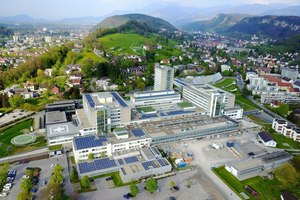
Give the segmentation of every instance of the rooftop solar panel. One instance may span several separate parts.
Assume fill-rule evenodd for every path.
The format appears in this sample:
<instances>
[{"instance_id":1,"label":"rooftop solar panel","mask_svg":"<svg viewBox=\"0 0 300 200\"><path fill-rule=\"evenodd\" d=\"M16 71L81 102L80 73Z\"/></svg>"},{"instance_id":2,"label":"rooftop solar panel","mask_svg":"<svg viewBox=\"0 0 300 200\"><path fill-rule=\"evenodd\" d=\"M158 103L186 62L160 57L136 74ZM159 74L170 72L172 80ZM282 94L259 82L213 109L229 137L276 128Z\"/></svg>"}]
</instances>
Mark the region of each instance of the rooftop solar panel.
<instances>
[{"instance_id":1,"label":"rooftop solar panel","mask_svg":"<svg viewBox=\"0 0 300 200\"><path fill-rule=\"evenodd\" d=\"M161 166L166 166L166 165L162 159L158 159L158 163L159 162Z\"/></svg>"},{"instance_id":2,"label":"rooftop solar panel","mask_svg":"<svg viewBox=\"0 0 300 200\"><path fill-rule=\"evenodd\" d=\"M125 158L124 159L127 164L137 162L138 160L136 156L134 156Z\"/></svg>"},{"instance_id":3,"label":"rooftop solar panel","mask_svg":"<svg viewBox=\"0 0 300 200\"><path fill-rule=\"evenodd\" d=\"M114 160L110 160L109 158L106 158L97 160L94 161L96 169L99 170L103 169L110 168L117 166Z\"/></svg>"},{"instance_id":4,"label":"rooftop solar panel","mask_svg":"<svg viewBox=\"0 0 300 200\"><path fill-rule=\"evenodd\" d=\"M148 162L143 162L142 165L143 166L145 170L147 170L151 168L156 168L159 166L155 165L156 164L152 161L146 161Z\"/></svg>"},{"instance_id":5,"label":"rooftop solar panel","mask_svg":"<svg viewBox=\"0 0 300 200\"><path fill-rule=\"evenodd\" d=\"M188 111L178 110L176 111L171 111L166 114L171 115L176 115L190 113L195 111Z\"/></svg>"},{"instance_id":6,"label":"rooftop solar panel","mask_svg":"<svg viewBox=\"0 0 300 200\"><path fill-rule=\"evenodd\" d=\"M113 92L111 93L113 96L119 103L122 107L128 107L126 103L124 101L116 92Z\"/></svg>"},{"instance_id":7,"label":"rooftop solar panel","mask_svg":"<svg viewBox=\"0 0 300 200\"><path fill-rule=\"evenodd\" d=\"M118 159L119 164L121 165L125 164L124 163L122 159Z\"/></svg>"},{"instance_id":8,"label":"rooftop solar panel","mask_svg":"<svg viewBox=\"0 0 300 200\"><path fill-rule=\"evenodd\" d=\"M158 117L157 114L146 114L142 116L141 119L145 119Z\"/></svg>"},{"instance_id":9,"label":"rooftop solar panel","mask_svg":"<svg viewBox=\"0 0 300 200\"><path fill-rule=\"evenodd\" d=\"M94 137L96 136L89 136L87 137L79 137L74 139L77 150L89 148L102 146L104 142L108 142L107 141L106 137L102 136Z\"/></svg>"},{"instance_id":10,"label":"rooftop solar panel","mask_svg":"<svg viewBox=\"0 0 300 200\"><path fill-rule=\"evenodd\" d=\"M89 163L85 162L83 163L79 163L78 165L80 173L87 173L93 171L97 170L96 169L94 163L95 162Z\"/></svg>"},{"instance_id":11,"label":"rooftop solar panel","mask_svg":"<svg viewBox=\"0 0 300 200\"><path fill-rule=\"evenodd\" d=\"M185 82L177 78L176 80L175 78L175 81L185 86L187 85Z\"/></svg>"},{"instance_id":12,"label":"rooftop solar panel","mask_svg":"<svg viewBox=\"0 0 300 200\"><path fill-rule=\"evenodd\" d=\"M142 129L138 128L134 129L133 128L132 132L135 137L141 137L145 135L144 131Z\"/></svg>"},{"instance_id":13,"label":"rooftop solar panel","mask_svg":"<svg viewBox=\"0 0 300 200\"><path fill-rule=\"evenodd\" d=\"M95 107L95 104L90 94L85 94L87 100L90 105L90 107Z\"/></svg>"}]
</instances>

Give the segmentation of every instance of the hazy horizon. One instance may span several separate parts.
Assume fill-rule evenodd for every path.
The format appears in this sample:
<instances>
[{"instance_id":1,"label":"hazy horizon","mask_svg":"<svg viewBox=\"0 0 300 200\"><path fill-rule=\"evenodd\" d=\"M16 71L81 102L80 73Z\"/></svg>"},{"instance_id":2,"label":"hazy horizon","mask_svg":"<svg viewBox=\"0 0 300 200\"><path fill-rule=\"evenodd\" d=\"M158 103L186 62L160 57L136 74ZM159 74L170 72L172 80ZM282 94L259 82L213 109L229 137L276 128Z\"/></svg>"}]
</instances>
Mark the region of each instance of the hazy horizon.
<instances>
[{"instance_id":1,"label":"hazy horizon","mask_svg":"<svg viewBox=\"0 0 300 200\"><path fill-rule=\"evenodd\" d=\"M139 0L126 0L122 1L114 0L90 0L86 1L82 0L55 0L44 2L46 1L34 0L12 0L8 1L6 0L1 4L2 10L0 16L2 17L6 17L18 15L27 15L35 18L51 20L59 20L65 18L88 17L86 16L98 17L115 13L126 12L131 12L138 11L144 8L154 6L152 5L161 6L165 6L169 4L173 4L188 7L208 8L210 7L230 5L231 6L236 6L254 4L275 4L296 5L300 5L300 0L248 0L246 4L243 0L228 0L220 2L221 1L215 0L207 1L187 0L183 2L178 0L143 0L143 3Z\"/></svg>"}]
</instances>

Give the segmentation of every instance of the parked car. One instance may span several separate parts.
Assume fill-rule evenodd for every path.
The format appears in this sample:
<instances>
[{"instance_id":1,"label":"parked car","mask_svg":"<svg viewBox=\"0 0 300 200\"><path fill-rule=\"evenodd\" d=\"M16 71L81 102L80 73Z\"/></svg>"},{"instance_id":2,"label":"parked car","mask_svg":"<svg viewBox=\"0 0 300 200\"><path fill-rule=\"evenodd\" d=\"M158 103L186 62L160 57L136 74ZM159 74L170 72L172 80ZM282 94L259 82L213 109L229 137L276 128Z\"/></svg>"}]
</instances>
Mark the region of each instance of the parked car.
<instances>
[{"instance_id":1,"label":"parked car","mask_svg":"<svg viewBox=\"0 0 300 200\"><path fill-rule=\"evenodd\" d=\"M43 182L44 187L47 183L47 181L45 179Z\"/></svg>"},{"instance_id":2,"label":"parked car","mask_svg":"<svg viewBox=\"0 0 300 200\"><path fill-rule=\"evenodd\" d=\"M173 189L176 189L174 190L179 191L180 190L178 186L174 186Z\"/></svg>"},{"instance_id":3,"label":"parked car","mask_svg":"<svg viewBox=\"0 0 300 200\"><path fill-rule=\"evenodd\" d=\"M3 186L6 187L12 187L12 183L7 183Z\"/></svg>"},{"instance_id":4,"label":"parked car","mask_svg":"<svg viewBox=\"0 0 300 200\"><path fill-rule=\"evenodd\" d=\"M109 181L114 179L112 177L108 177L104 180Z\"/></svg>"},{"instance_id":5,"label":"parked car","mask_svg":"<svg viewBox=\"0 0 300 200\"><path fill-rule=\"evenodd\" d=\"M14 177L7 177L6 182L11 183L14 181Z\"/></svg>"},{"instance_id":6,"label":"parked car","mask_svg":"<svg viewBox=\"0 0 300 200\"><path fill-rule=\"evenodd\" d=\"M23 174L22 179L26 179L30 177L28 175L24 175Z\"/></svg>"},{"instance_id":7,"label":"parked car","mask_svg":"<svg viewBox=\"0 0 300 200\"><path fill-rule=\"evenodd\" d=\"M129 199L133 197L134 196L130 193L126 193L128 194L124 194L123 196L125 199Z\"/></svg>"},{"instance_id":8,"label":"parked car","mask_svg":"<svg viewBox=\"0 0 300 200\"><path fill-rule=\"evenodd\" d=\"M32 183L35 185L37 185L38 181L39 181L38 177L33 177Z\"/></svg>"},{"instance_id":9,"label":"parked car","mask_svg":"<svg viewBox=\"0 0 300 200\"><path fill-rule=\"evenodd\" d=\"M36 188L32 188L31 191L33 193L35 193L39 190Z\"/></svg>"},{"instance_id":10,"label":"parked car","mask_svg":"<svg viewBox=\"0 0 300 200\"><path fill-rule=\"evenodd\" d=\"M51 164L51 168L55 167L57 164Z\"/></svg>"},{"instance_id":11,"label":"parked car","mask_svg":"<svg viewBox=\"0 0 300 200\"><path fill-rule=\"evenodd\" d=\"M11 187L4 187L3 190L5 192L10 191Z\"/></svg>"},{"instance_id":12,"label":"parked car","mask_svg":"<svg viewBox=\"0 0 300 200\"><path fill-rule=\"evenodd\" d=\"M172 196L168 199L171 200L175 200L177 199L173 196Z\"/></svg>"},{"instance_id":13,"label":"parked car","mask_svg":"<svg viewBox=\"0 0 300 200\"><path fill-rule=\"evenodd\" d=\"M7 193L3 192L4 193L0 193L0 197L4 197L8 195Z\"/></svg>"}]
</instances>

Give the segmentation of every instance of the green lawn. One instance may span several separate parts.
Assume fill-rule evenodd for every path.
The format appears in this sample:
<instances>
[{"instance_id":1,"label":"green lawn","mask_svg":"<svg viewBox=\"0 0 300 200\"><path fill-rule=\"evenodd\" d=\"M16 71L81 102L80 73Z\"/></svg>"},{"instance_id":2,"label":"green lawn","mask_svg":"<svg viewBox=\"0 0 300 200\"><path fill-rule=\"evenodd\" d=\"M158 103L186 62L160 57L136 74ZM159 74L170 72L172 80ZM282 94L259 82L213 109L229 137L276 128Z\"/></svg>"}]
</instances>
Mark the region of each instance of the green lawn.
<instances>
[{"instance_id":1,"label":"green lawn","mask_svg":"<svg viewBox=\"0 0 300 200\"><path fill-rule=\"evenodd\" d=\"M193 104L189 102L181 102L176 104L182 108L183 108L193 107Z\"/></svg>"},{"instance_id":2,"label":"green lawn","mask_svg":"<svg viewBox=\"0 0 300 200\"><path fill-rule=\"evenodd\" d=\"M245 97L234 82L236 78L232 78L228 77L226 79L218 83L214 84L214 86L222 89L226 91L236 95L236 99L235 100L236 104L237 104L246 111L260 109L260 108Z\"/></svg>"},{"instance_id":3,"label":"green lawn","mask_svg":"<svg viewBox=\"0 0 300 200\"><path fill-rule=\"evenodd\" d=\"M41 136L37 137L35 142L29 145L24 146L20 146L18 147L11 144L11 139L15 137L16 136L23 134L22 130L26 129L29 130L31 125L32 125L33 121L34 120L31 119L24 121L4 130L0 131L0 158L3 157L26 151L33 150L39 148L44 147L47 145L47 141L45 137Z\"/></svg>"},{"instance_id":4,"label":"green lawn","mask_svg":"<svg viewBox=\"0 0 300 200\"><path fill-rule=\"evenodd\" d=\"M155 110L153 107L150 106L146 107L140 107L136 109L140 112L146 112L144 113L150 112L154 112Z\"/></svg>"},{"instance_id":5,"label":"green lawn","mask_svg":"<svg viewBox=\"0 0 300 200\"><path fill-rule=\"evenodd\" d=\"M83 58L76 63L81 64L85 63L85 60L89 59L94 61L97 62L103 62L107 61L103 58L98 56L93 52L89 52L85 51L84 53L83 51Z\"/></svg>"},{"instance_id":6,"label":"green lawn","mask_svg":"<svg viewBox=\"0 0 300 200\"><path fill-rule=\"evenodd\" d=\"M251 199L257 199L251 195L247 192L246 192L244 188L246 184L250 186L257 191L258 195L258 199L270 200L277 199L279 200L281 192L284 190L282 187L280 182L276 179L269 180L267 179L263 179L263 178L259 176L248 179L241 181L240 181L227 171L223 165L223 167L215 168L213 170L219 177L243 199L241 195L240 194L241 192L245 192L250 198ZM295 189L291 189L291 191L295 193L299 198L300 196L300 190Z\"/></svg>"}]
</instances>

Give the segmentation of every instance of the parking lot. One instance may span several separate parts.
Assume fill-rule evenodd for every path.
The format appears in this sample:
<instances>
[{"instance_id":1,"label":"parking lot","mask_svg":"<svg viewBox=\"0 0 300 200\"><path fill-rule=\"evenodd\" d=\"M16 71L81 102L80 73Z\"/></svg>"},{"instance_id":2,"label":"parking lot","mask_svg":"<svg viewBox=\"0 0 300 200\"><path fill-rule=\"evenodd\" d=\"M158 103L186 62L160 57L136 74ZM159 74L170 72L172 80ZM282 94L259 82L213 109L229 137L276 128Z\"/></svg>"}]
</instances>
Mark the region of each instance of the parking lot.
<instances>
[{"instance_id":1,"label":"parking lot","mask_svg":"<svg viewBox=\"0 0 300 200\"><path fill-rule=\"evenodd\" d=\"M28 116L32 114L34 112L31 112L23 110L22 110L17 109L12 112L4 115L5 116L0 117L0 124L4 124L9 123L18 119L23 118L26 116Z\"/></svg>"},{"instance_id":2,"label":"parking lot","mask_svg":"<svg viewBox=\"0 0 300 200\"><path fill-rule=\"evenodd\" d=\"M49 180L51 176L52 171L51 166L51 164L59 164L64 167L63 173L65 182L64 183L64 187L65 191L67 194L71 194L73 189L72 185L70 184L66 158L65 154L61 156L57 157L52 157L48 159L33 161L23 164L13 164L11 165L9 170L16 170L17 172L15 179L13 183L13 186L9 192L9 195L6 197L2 197L2 199L9 200L16 200L17 196L20 192L20 186L22 179L22 177L27 167L37 167L41 168L39 179L39 181L37 185L38 189L38 192L33 195L37 198L35 199L40 199L39 194L42 189L46 187L47 186L43 186L43 181L45 181L49 182Z\"/></svg>"},{"instance_id":3,"label":"parking lot","mask_svg":"<svg viewBox=\"0 0 300 200\"><path fill-rule=\"evenodd\" d=\"M194 200L198 200L199 198L204 200L208 199L213 200L222 200L223 198L219 191L207 183L208 180L195 169L179 173L177 175L162 179L158 180L158 187L159 191L152 194L144 189L145 183L138 184L140 192L135 199L156 200L166 200L173 196L179 200L187 200L185 199ZM85 193L80 194L80 199L83 200L89 199L90 200L96 200L100 199L124 200L123 195L130 192L129 186L127 186L116 188L109 188L106 182L105 178L95 179L95 185L97 186L97 190L93 192ZM179 191L173 190L170 189L170 182L175 181L175 185L179 187ZM188 188L188 182L191 185Z\"/></svg>"}]
</instances>

